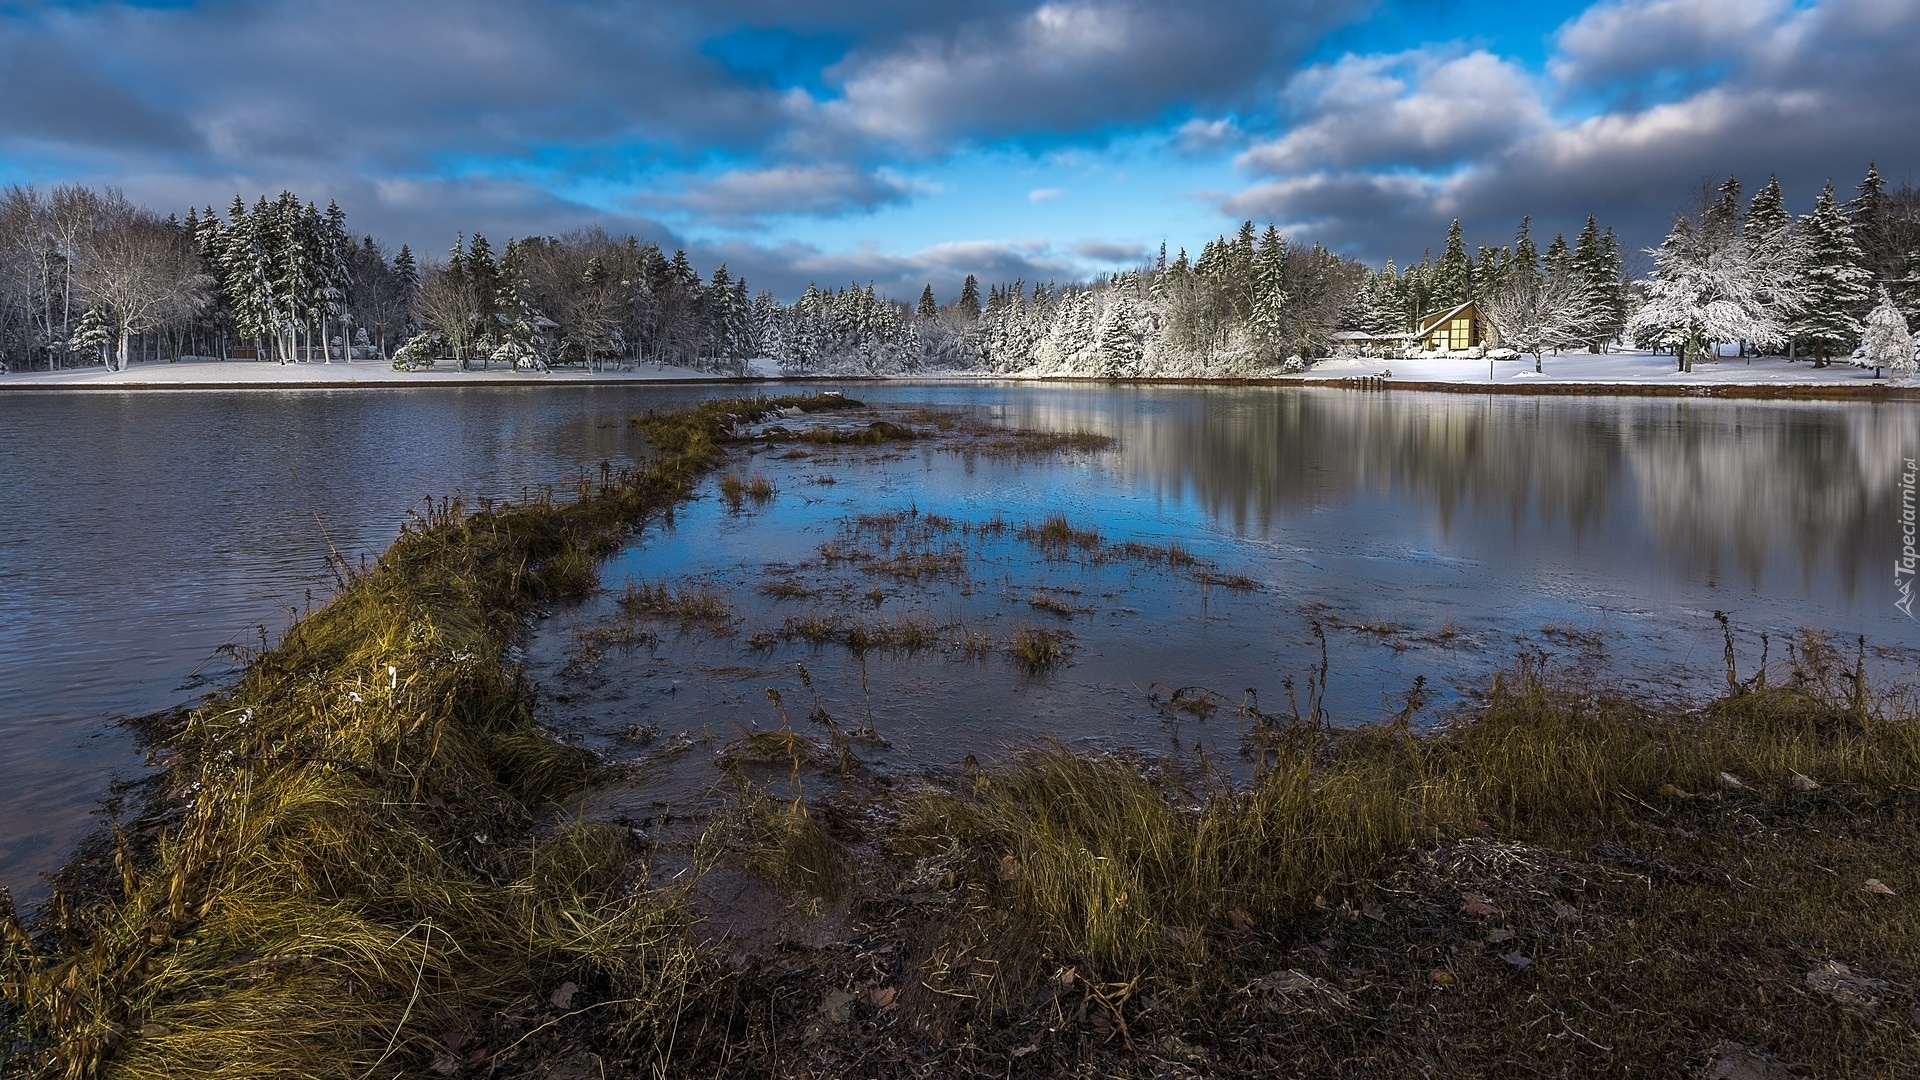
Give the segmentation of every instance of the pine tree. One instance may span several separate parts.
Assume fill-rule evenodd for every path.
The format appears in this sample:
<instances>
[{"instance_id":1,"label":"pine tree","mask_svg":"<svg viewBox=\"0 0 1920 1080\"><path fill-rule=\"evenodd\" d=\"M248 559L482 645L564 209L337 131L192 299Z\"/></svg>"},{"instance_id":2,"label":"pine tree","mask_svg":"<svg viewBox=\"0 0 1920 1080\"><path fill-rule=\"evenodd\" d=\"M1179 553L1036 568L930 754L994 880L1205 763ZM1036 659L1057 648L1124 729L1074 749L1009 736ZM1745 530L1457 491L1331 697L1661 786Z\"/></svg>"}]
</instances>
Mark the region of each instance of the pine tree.
<instances>
[{"instance_id":1,"label":"pine tree","mask_svg":"<svg viewBox=\"0 0 1920 1080\"><path fill-rule=\"evenodd\" d=\"M1134 326L1133 289L1131 285L1123 285L1112 290L1101 324L1098 347L1102 375L1107 378L1127 378L1138 374L1142 355L1141 342Z\"/></svg>"},{"instance_id":2,"label":"pine tree","mask_svg":"<svg viewBox=\"0 0 1920 1080\"><path fill-rule=\"evenodd\" d=\"M1610 259L1608 246L1593 215L1589 215L1585 226L1579 236L1569 264L1575 286L1577 325L1590 353L1600 353L1620 330L1617 322L1619 277L1616 252ZM1722 232L1721 226L1717 225L1703 232L1703 240ZM1737 199L1737 181L1733 192Z\"/></svg>"},{"instance_id":3,"label":"pine tree","mask_svg":"<svg viewBox=\"0 0 1920 1080\"><path fill-rule=\"evenodd\" d=\"M1524 275L1529 274L1537 276L1540 272L1540 255L1530 233L1530 215L1524 216L1515 238L1513 253L1512 273Z\"/></svg>"},{"instance_id":4,"label":"pine tree","mask_svg":"<svg viewBox=\"0 0 1920 1080\"><path fill-rule=\"evenodd\" d=\"M1827 366L1835 352L1850 349L1863 330L1855 313L1864 307L1870 296L1871 275L1862 265L1862 254L1853 237L1853 226L1834 201L1832 181L1828 182L1816 203L1814 212L1799 223L1805 256L1803 310L1792 326L1795 336L1808 342L1815 351L1817 368Z\"/></svg>"},{"instance_id":5,"label":"pine tree","mask_svg":"<svg viewBox=\"0 0 1920 1080\"><path fill-rule=\"evenodd\" d=\"M1437 266L1434 282L1434 301L1436 308L1449 308L1473 298L1472 264L1466 250L1461 222L1455 217L1450 226L1445 250Z\"/></svg>"},{"instance_id":6,"label":"pine tree","mask_svg":"<svg viewBox=\"0 0 1920 1080\"><path fill-rule=\"evenodd\" d=\"M1784 198L1776 177L1770 177L1769 184L1754 195L1747 208L1742 231L1750 248L1755 250L1769 238L1787 230L1791 224L1791 216L1785 207Z\"/></svg>"},{"instance_id":7,"label":"pine tree","mask_svg":"<svg viewBox=\"0 0 1920 1080\"><path fill-rule=\"evenodd\" d=\"M1269 353L1277 347L1283 336L1283 322L1288 301L1285 278L1286 247L1276 228L1270 223L1261 238L1254 259L1253 301L1250 321L1255 337Z\"/></svg>"},{"instance_id":8,"label":"pine tree","mask_svg":"<svg viewBox=\"0 0 1920 1080\"><path fill-rule=\"evenodd\" d=\"M1864 360L1874 366L1877 377L1881 367L1890 368L1893 379L1902 380L1912 377L1915 364L1915 342L1904 317L1885 285L1878 289L1879 303L1868 315L1865 321L1865 331L1861 345Z\"/></svg>"},{"instance_id":9,"label":"pine tree","mask_svg":"<svg viewBox=\"0 0 1920 1080\"><path fill-rule=\"evenodd\" d=\"M1857 195L1845 206L1845 212L1853 228L1855 241L1863 253L1862 265L1879 281L1891 280L1899 273L1902 253L1889 244L1889 220L1886 191L1887 185L1874 163L1870 162L1868 172L1856 189Z\"/></svg>"},{"instance_id":10,"label":"pine tree","mask_svg":"<svg viewBox=\"0 0 1920 1080\"><path fill-rule=\"evenodd\" d=\"M335 200L331 200L323 218L321 252L321 303L323 348L331 340L326 329L326 320L334 320L340 323L343 360L351 362L352 341L347 314L353 278L349 262L353 241L347 229L345 215Z\"/></svg>"},{"instance_id":11,"label":"pine tree","mask_svg":"<svg viewBox=\"0 0 1920 1080\"><path fill-rule=\"evenodd\" d=\"M494 357L515 368L536 367L539 362L537 315L531 300L531 288L525 273L523 249L514 239L510 238L498 266L497 307L501 323L499 344L494 351Z\"/></svg>"},{"instance_id":12,"label":"pine tree","mask_svg":"<svg viewBox=\"0 0 1920 1080\"><path fill-rule=\"evenodd\" d=\"M956 304L956 309L969 320L977 320L982 314L978 281L975 275L969 274L963 283L962 290Z\"/></svg>"},{"instance_id":13,"label":"pine tree","mask_svg":"<svg viewBox=\"0 0 1920 1080\"><path fill-rule=\"evenodd\" d=\"M937 304L930 283L926 283L917 305L916 314L919 318L931 319L937 316L938 312Z\"/></svg>"}]
</instances>

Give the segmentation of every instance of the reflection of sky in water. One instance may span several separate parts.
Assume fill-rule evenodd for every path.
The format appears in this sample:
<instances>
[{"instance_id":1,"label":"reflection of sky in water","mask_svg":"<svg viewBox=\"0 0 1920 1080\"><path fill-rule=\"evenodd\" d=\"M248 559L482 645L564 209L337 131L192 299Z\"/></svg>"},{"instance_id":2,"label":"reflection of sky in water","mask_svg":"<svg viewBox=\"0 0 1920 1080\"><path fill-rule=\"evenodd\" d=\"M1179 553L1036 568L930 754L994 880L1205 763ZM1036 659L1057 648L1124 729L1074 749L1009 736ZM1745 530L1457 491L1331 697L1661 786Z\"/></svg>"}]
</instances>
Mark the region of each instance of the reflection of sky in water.
<instances>
[{"instance_id":1,"label":"reflection of sky in water","mask_svg":"<svg viewBox=\"0 0 1920 1080\"><path fill-rule=\"evenodd\" d=\"M918 448L888 461L856 456L828 465L763 456L743 469L769 475L781 493L766 509L732 514L712 495L682 511L672 531L651 530L608 570L608 585L697 579L731 594L743 623L733 639L675 635L635 655L609 658L586 679L560 673L572 631L613 610L606 600L544 627L532 652L561 727L618 756L637 753L613 737L632 723L718 737L775 722L763 688L805 701L793 664L804 661L837 716L866 706L863 674L888 748L867 755L885 768L937 767L1041 734L1083 745L1165 745L1175 734L1148 696L1152 687L1206 686L1230 702L1209 725L1189 725L1182 739L1205 744L1223 768L1235 765L1233 704L1250 688L1268 710L1284 709L1286 678L1301 688L1318 655L1311 621L1328 626L1333 677L1328 705L1337 723L1389 716L1423 675L1441 707L1471 691L1523 649L1546 648L1567 663L1657 692L1710 692L1723 679L1717 609L1733 615L1748 671L1766 631L1783 660L1785 635L1806 624L1895 646L1906 644L1907 621L1862 585L1865 565L1881 561L1866 523L1891 520L1898 493L1876 489L1865 459L1914 434L1884 411L1727 404L1402 398L1373 394L1058 388L1019 388L978 412L1013 426L1112 433L1122 447L1079 463L1019 463ZM1254 595L1212 592L1159 572L1051 564L1013 543L977 549L971 598L946 585L909 585L822 565L815 552L853 515L911 508L979 523L1001 512L1017 524L1060 511L1114 540L1177 541L1262 585ZM872 657L864 673L840 651L792 644L755 652L743 638L806 611L841 612L876 582L889 596L877 619L903 610L1007 634L1033 586L1070 586L1085 610L1069 623L1078 649L1066 670L1039 680L1018 679L1004 660L965 664L951 656ZM755 591L772 573L839 593L841 602L765 600ZM912 388L862 395L965 404L996 399L993 391ZM647 796L694 794L713 781L703 754ZM1550 627L1603 637L1599 656ZM1394 624L1391 635L1354 630L1353 623ZM830 488L807 484L821 470L838 478Z\"/></svg>"},{"instance_id":2,"label":"reflection of sky in water","mask_svg":"<svg viewBox=\"0 0 1920 1080\"><path fill-rule=\"evenodd\" d=\"M1259 603L1288 649L1298 649L1305 604L1424 628L1451 621L1492 642L1553 620L1658 641L1658 653L1710 668L1720 650L1710 611L1725 608L1750 633L1812 624L1890 644L1908 644L1914 625L1891 608L1900 458L1920 451L1920 411L1911 406L1631 399L1485 398L1252 388L1112 387L1090 384L947 384L854 387L861 398L970 405L1020 427L1100 430L1123 441L1098 469L896 469L871 498L896 504L956 500L967 508L1072 506L1117 535L1186 539L1269 584ZM183 685L224 641L253 642L330 584L320 526L349 560L381 549L420 497L451 492L511 495L631 452L625 417L732 388L607 387L545 390L0 395L0 701L0 881L18 888L67 848L110 772L128 765L130 750L105 719L167 707L194 693ZM1381 669L1378 694L1403 688L1413 670L1403 659L1337 635L1335 641Z\"/></svg>"}]
</instances>

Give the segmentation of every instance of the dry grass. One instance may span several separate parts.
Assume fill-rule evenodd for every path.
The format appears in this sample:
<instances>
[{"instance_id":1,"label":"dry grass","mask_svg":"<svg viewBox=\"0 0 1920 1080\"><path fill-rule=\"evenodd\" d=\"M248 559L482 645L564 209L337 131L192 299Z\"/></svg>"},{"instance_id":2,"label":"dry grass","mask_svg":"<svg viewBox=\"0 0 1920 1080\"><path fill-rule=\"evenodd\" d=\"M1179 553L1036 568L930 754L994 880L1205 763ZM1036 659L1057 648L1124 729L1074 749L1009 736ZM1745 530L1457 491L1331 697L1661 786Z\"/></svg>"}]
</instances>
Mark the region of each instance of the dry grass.
<instances>
[{"instance_id":1,"label":"dry grass","mask_svg":"<svg viewBox=\"0 0 1920 1080\"><path fill-rule=\"evenodd\" d=\"M1065 661L1069 652L1066 632L1056 629L1027 626L1013 626L1006 653L1027 675L1040 675L1051 671Z\"/></svg>"},{"instance_id":2,"label":"dry grass","mask_svg":"<svg viewBox=\"0 0 1920 1080\"><path fill-rule=\"evenodd\" d=\"M573 976L600 987L601 1020L643 1060L659 1060L675 1037L687 1048L701 1039L677 1025L724 980L687 931L691 918L679 891L629 887L624 831L585 826L542 837L534 830L535 812L579 789L595 772L588 754L550 738L533 723L521 688L500 657L522 614L549 598L581 595L595 586L594 566L642 516L684 498L736 421L771 411L772 401L731 401L637 421L663 455L648 471L581 479L575 501L488 505L474 513L456 500L428 507L369 570L351 576L332 600L297 623L225 692L164 733L171 761L143 812L107 846L99 864L70 867L30 937L5 907L0 987L31 1047L25 1068L68 1077L360 1077L423 1069L445 1055L450 1024L477 1025Z\"/></svg>"},{"instance_id":3,"label":"dry grass","mask_svg":"<svg viewBox=\"0 0 1920 1080\"><path fill-rule=\"evenodd\" d=\"M700 585L630 584L617 601L622 611L632 616L676 622L684 629L699 627L717 631L730 627L734 619L733 607L726 595L710 587Z\"/></svg>"},{"instance_id":4,"label":"dry grass","mask_svg":"<svg viewBox=\"0 0 1920 1080\"><path fill-rule=\"evenodd\" d=\"M722 498L734 512L740 511L749 501L756 506L762 506L771 501L776 493L774 487L769 478L758 474L745 478L730 474L720 478L718 486Z\"/></svg>"}]
</instances>

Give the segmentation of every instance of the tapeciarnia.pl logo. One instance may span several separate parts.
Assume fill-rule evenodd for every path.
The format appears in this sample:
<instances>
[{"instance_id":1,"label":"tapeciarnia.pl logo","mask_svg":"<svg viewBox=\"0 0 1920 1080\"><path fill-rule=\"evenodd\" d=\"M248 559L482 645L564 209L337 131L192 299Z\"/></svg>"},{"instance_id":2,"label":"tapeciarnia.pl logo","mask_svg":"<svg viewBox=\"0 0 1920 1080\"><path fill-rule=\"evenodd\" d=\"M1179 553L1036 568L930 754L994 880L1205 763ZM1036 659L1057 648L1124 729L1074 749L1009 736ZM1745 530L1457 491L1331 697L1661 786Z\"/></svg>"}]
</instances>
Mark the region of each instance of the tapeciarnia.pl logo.
<instances>
[{"instance_id":1,"label":"tapeciarnia.pl logo","mask_svg":"<svg viewBox=\"0 0 1920 1080\"><path fill-rule=\"evenodd\" d=\"M1917 467L1915 458L1904 459L1901 480L1902 493L1900 518L1902 538L1900 555L1895 564L1896 607L1911 619L1915 617L1913 609L1913 589L1917 562L1920 562L1920 553L1916 553L1916 514L1915 491Z\"/></svg>"}]
</instances>

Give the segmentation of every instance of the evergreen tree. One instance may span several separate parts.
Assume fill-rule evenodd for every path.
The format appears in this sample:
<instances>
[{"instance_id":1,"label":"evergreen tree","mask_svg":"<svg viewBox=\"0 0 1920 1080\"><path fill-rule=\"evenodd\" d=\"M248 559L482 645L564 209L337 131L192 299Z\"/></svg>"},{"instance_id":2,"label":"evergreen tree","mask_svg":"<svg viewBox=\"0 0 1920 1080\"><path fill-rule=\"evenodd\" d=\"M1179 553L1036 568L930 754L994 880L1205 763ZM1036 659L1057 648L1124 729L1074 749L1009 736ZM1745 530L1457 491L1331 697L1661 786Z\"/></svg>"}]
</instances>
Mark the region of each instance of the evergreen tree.
<instances>
[{"instance_id":1,"label":"evergreen tree","mask_svg":"<svg viewBox=\"0 0 1920 1080\"><path fill-rule=\"evenodd\" d=\"M916 311L917 317L925 319L931 319L937 316L938 312L937 304L930 283L927 283L924 287L919 299Z\"/></svg>"},{"instance_id":2,"label":"evergreen tree","mask_svg":"<svg viewBox=\"0 0 1920 1080\"><path fill-rule=\"evenodd\" d=\"M1530 216L1524 216L1515 238L1511 271L1518 275L1538 275L1540 271L1540 255L1530 233Z\"/></svg>"},{"instance_id":3,"label":"evergreen tree","mask_svg":"<svg viewBox=\"0 0 1920 1080\"><path fill-rule=\"evenodd\" d=\"M1467 253L1460 219L1454 218L1450 226L1445 250L1438 264L1434 281L1434 301L1436 308L1452 307L1473 297L1472 263Z\"/></svg>"},{"instance_id":4,"label":"evergreen tree","mask_svg":"<svg viewBox=\"0 0 1920 1080\"><path fill-rule=\"evenodd\" d=\"M1614 339L1620 331L1620 267L1616 241L1601 233L1596 218L1591 214L1576 242L1570 265L1575 283L1576 322L1590 354L1603 352L1606 344ZM1726 232L1725 228L1715 225L1710 235ZM1738 184L1734 182L1733 197L1737 200ZM1737 216L1737 201L1732 204Z\"/></svg>"},{"instance_id":5,"label":"evergreen tree","mask_svg":"<svg viewBox=\"0 0 1920 1080\"><path fill-rule=\"evenodd\" d=\"M1853 225L1835 203L1831 180L1816 202L1815 211L1800 223L1805 259L1802 311L1791 327L1795 336L1809 343L1816 354L1816 367L1828 366L1834 353L1847 351L1858 340L1862 330L1857 314L1870 298L1871 274L1862 265L1862 254L1853 237Z\"/></svg>"},{"instance_id":6,"label":"evergreen tree","mask_svg":"<svg viewBox=\"0 0 1920 1080\"><path fill-rule=\"evenodd\" d=\"M975 275L969 273L963 283L962 290L956 304L956 309L969 320L977 320L981 315L982 311L979 294L979 284Z\"/></svg>"},{"instance_id":7,"label":"evergreen tree","mask_svg":"<svg viewBox=\"0 0 1920 1080\"><path fill-rule=\"evenodd\" d=\"M1285 279L1286 245L1273 225L1269 224L1261 238L1254 259L1253 298L1250 323L1255 337L1269 353L1278 346L1283 334L1283 323L1288 299Z\"/></svg>"},{"instance_id":8,"label":"evergreen tree","mask_svg":"<svg viewBox=\"0 0 1920 1080\"><path fill-rule=\"evenodd\" d=\"M1904 318L1885 285L1878 289L1879 304L1867 315L1861 348L1864 360L1875 367L1877 377L1880 368L1889 368L1896 381L1912 377L1915 361L1915 342Z\"/></svg>"},{"instance_id":9,"label":"evergreen tree","mask_svg":"<svg viewBox=\"0 0 1920 1080\"><path fill-rule=\"evenodd\" d=\"M1142 345L1134 325L1134 301L1132 284L1128 283L1112 290L1101 324L1098 348L1102 375L1108 378L1126 378L1139 374L1142 354Z\"/></svg>"}]
</instances>

